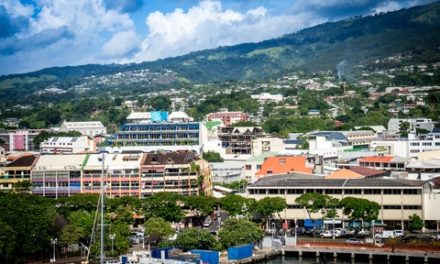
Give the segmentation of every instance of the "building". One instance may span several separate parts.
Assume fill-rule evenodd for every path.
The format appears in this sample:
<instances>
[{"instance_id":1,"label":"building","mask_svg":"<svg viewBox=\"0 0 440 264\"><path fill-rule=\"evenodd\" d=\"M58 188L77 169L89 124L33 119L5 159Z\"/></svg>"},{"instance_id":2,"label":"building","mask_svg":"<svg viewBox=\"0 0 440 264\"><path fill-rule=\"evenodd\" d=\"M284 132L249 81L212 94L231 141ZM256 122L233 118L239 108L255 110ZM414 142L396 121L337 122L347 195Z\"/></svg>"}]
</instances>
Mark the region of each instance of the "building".
<instances>
[{"instance_id":1,"label":"building","mask_svg":"<svg viewBox=\"0 0 440 264\"><path fill-rule=\"evenodd\" d=\"M272 102L278 103L283 101L284 98L283 98L282 94L276 94L264 93L260 93L262 94L255 95L251 95L251 98L256 100L261 103Z\"/></svg>"},{"instance_id":2,"label":"building","mask_svg":"<svg viewBox=\"0 0 440 264\"><path fill-rule=\"evenodd\" d=\"M193 118L188 116L185 112L181 111L174 111L176 112L172 112L168 117L168 120L171 122L175 123L184 122L191 122L195 120Z\"/></svg>"},{"instance_id":3,"label":"building","mask_svg":"<svg viewBox=\"0 0 440 264\"><path fill-rule=\"evenodd\" d=\"M32 151L36 150L40 146L35 146L34 142L34 138L39 135L41 131L46 131L48 130L36 129L32 129L28 130L8 130L10 131L0 133L0 137L4 142L3 146L6 152L28 151Z\"/></svg>"},{"instance_id":4,"label":"building","mask_svg":"<svg viewBox=\"0 0 440 264\"><path fill-rule=\"evenodd\" d=\"M306 210L297 204L294 200L305 192L316 192L329 195L335 198L340 199L348 196L366 199L376 202L380 205L379 220L383 223L387 225L387 229L408 229L409 215L418 214L428 225L434 225L440 218L440 212L436 209L440 203L440 190L432 188L430 183L419 181L398 180L384 179L323 179L296 177L293 175L277 175L279 176L266 177L262 178L247 188L248 192L248 198L253 198L257 200L267 197L280 197L286 200L288 208L273 217L279 221L287 220L289 227L294 226L294 221L297 220L299 226L306 226L307 222L310 222L310 218ZM351 221L338 209L337 216L335 223L342 226L343 228L349 226ZM311 214L314 219L322 219L322 213Z\"/></svg>"},{"instance_id":5,"label":"building","mask_svg":"<svg viewBox=\"0 0 440 264\"><path fill-rule=\"evenodd\" d=\"M215 121L219 120L223 122L224 125L229 126L238 122L244 121L248 121L249 119L249 114L241 112L230 112L226 110L226 111L217 112L208 114L205 118L209 121Z\"/></svg>"},{"instance_id":6,"label":"building","mask_svg":"<svg viewBox=\"0 0 440 264\"><path fill-rule=\"evenodd\" d=\"M60 125L59 131L63 132L74 131L80 132L82 135L87 136L93 137L97 135L102 135L107 134L107 131L105 126L99 121L94 121L74 122L70 122L64 121L61 126Z\"/></svg>"},{"instance_id":7,"label":"building","mask_svg":"<svg viewBox=\"0 0 440 264\"><path fill-rule=\"evenodd\" d=\"M317 132L310 135L308 140L309 144L309 153L313 155L323 156L324 159L336 159L338 156L338 152L346 150L352 150L353 146L342 132L325 131L321 132Z\"/></svg>"},{"instance_id":8,"label":"building","mask_svg":"<svg viewBox=\"0 0 440 264\"><path fill-rule=\"evenodd\" d=\"M110 197L116 197L129 196L140 197L140 163L142 159L142 153L122 153L120 154L90 154L86 156L82 167L81 188L81 193L100 193L100 187L101 177L104 168L105 184L105 193Z\"/></svg>"},{"instance_id":9,"label":"building","mask_svg":"<svg viewBox=\"0 0 440 264\"><path fill-rule=\"evenodd\" d=\"M0 191L9 191L13 189L15 183L22 181L31 181L31 171L37 160L38 156L30 154L23 154L8 164L3 168L4 173L0 177Z\"/></svg>"},{"instance_id":10,"label":"building","mask_svg":"<svg viewBox=\"0 0 440 264\"><path fill-rule=\"evenodd\" d=\"M348 140L353 146L363 146L368 147L371 142L378 139L378 138L375 132L371 130L357 130L353 131L342 131L342 132Z\"/></svg>"},{"instance_id":11,"label":"building","mask_svg":"<svg viewBox=\"0 0 440 264\"><path fill-rule=\"evenodd\" d=\"M133 112L129 114L129 116L125 119L127 119L129 123L149 123L151 120L151 113L149 112Z\"/></svg>"},{"instance_id":12,"label":"building","mask_svg":"<svg viewBox=\"0 0 440 264\"><path fill-rule=\"evenodd\" d=\"M343 168L332 173L324 177L327 179L353 179L372 178L378 178L386 176L390 174L385 171L376 170L365 167L355 166L351 166L348 168Z\"/></svg>"},{"instance_id":13,"label":"building","mask_svg":"<svg viewBox=\"0 0 440 264\"><path fill-rule=\"evenodd\" d=\"M417 157L420 153L432 151L436 150L440 150L440 133L432 133L415 136L417 135L410 133L407 138L401 139L392 138L394 139L381 139L371 142L370 149L377 151L386 155L404 157L409 157L413 158Z\"/></svg>"},{"instance_id":14,"label":"building","mask_svg":"<svg viewBox=\"0 0 440 264\"><path fill-rule=\"evenodd\" d=\"M242 161L230 160L226 160L223 162L211 162L209 163L211 167L212 175L212 182L214 183L225 184L233 182L242 180L242 172L244 164Z\"/></svg>"},{"instance_id":15,"label":"building","mask_svg":"<svg viewBox=\"0 0 440 264\"><path fill-rule=\"evenodd\" d=\"M262 165L266 158L277 155L277 152L263 152L263 153L257 156L253 156L248 159L248 160L244 161L244 166L242 172L243 177L241 177L245 179L249 182L254 182L256 179L255 174L260 170Z\"/></svg>"},{"instance_id":16,"label":"building","mask_svg":"<svg viewBox=\"0 0 440 264\"><path fill-rule=\"evenodd\" d=\"M252 140L263 136L263 132L261 127L221 127L218 132L218 136L222 144L222 148L226 148L226 154L245 154L250 155L252 152Z\"/></svg>"},{"instance_id":17,"label":"building","mask_svg":"<svg viewBox=\"0 0 440 264\"><path fill-rule=\"evenodd\" d=\"M308 112L308 116L313 117L319 117L320 115L320 110L316 109L310 109Z\"/></svg>"},{"instance_id":18,"label":"building","mask_svg":"<svg viewBox=\"0 0 440 264\"><path fill-rule=\"evenodd\" d=\"M52 137L40 143L40 152L44 154L49 154L49 153L57 154L64 153L62 154L73 153L79 153L92 152L96 151L96 146L95 141L87 136L83 136L79 137Z\"/></svg>"},{"instance_id":19,"label":"building","mask_svg":"<svg viewBox=\"0 0 440 264\"><path fill-rule=\"evenodd\" d=\"M373 156L371 157L365 157L361 158L358 160L359 164L359 166L368 168L381 170L396 171L401 170L399 171L405 170L406 163L407 165L409 161L409 159L404 159L399 157L387 156Z\"/></svg>"},{"instance_id":20,"label":"building","mask_svg":"<svg viewBox=\"0 0 440 264\"><path fill-rule=\"evenodd\" d=\"M267 157L262 164L260 169L255 175L257 179L262 177L280 174L284 174L296 172L305 173L309 173L309 174L313 173L313 165L308 163L306 156L274 156L272 157Z\"/></svg>"},{"instance_id":21,"label":"building","mask_svg":"<svg viewBox=\"0 0 440 264\"><path fill-rule=\"evenodd\" d=\"M440 155L433 158L425 158L417 160L413 160L406 165L406 170L408 173L408 179L413 180L420 180L425 181L440 177Z\"/></svg>"},{"instance_id":22,"label":"building","mask_svg":"<svg viewBox=\"0 0 440 264\"><path fill-rule=\"evenodd\" d=\"M285 147L283 139L275 137L261 137L252 140L252 154L253 156L257 156L263 153L268 152L278 152L282 151L286 148Z\"/></svg>"},{"instance_id":23,"label":"building","mask_svg":"<svg viewBox=\"0 0 440 264\"><path fill-rule=\"evenodd\" d=\"M391 133L395 134L400 132L400 127L402 123L409 123L409 131L415 130L418 129L424 129L428 131L428 132L432 132L433 129L436 123L431 120L433 119L423 118L405 119L391 118L388 123L388 132Z\"/></svg>"},{"instance_id":24,"label":"building","mask_svg":"<svg viewBox=\"0 0 440 264\"><path fill-rule=\"evenodd\" d=\"M141 193L141 197L146 197L158 192L171 192L183 195L198 195L202 192L208 195L212 193L212 181L210 168L208 163L197 156L194 152L188 151L178 151L174 152L155 152L145 153L141 162L141 184L140 189Z\"/></svg>"},{"instance_id":25,"label":"building","mask_svg":"<svg viewBox=\"0 0 440 264\"><path fill-rule=\"evenodd\" d=\"M86 155L82 154L70 154L68 155L41 155L38 159L35 165L31 170L32 192L34 194L43 196L56 198L69 196L81 193L81 172L85 159Z\"/></svg>"}]
</instances>

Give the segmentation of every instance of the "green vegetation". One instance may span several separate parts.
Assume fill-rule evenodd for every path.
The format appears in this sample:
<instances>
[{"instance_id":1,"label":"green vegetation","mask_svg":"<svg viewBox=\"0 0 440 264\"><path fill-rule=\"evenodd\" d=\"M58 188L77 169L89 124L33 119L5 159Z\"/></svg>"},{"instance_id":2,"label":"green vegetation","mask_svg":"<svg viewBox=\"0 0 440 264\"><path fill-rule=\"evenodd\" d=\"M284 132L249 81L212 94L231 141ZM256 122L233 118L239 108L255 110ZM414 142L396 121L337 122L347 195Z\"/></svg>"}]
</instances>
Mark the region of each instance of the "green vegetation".
<instances>
[{"instance_id":1,"label":"green vegetation","mask_svg":"<svg viewBox=\"0 0 440 264\"><path fill-rule=\"evenodd\" d=\"M417 214L414 214L409 216L409 229L415 231L420 231L424 226L424 222L421 217Z\"/></svg>"},{"instance_id":2,"label":"green vegetation","mask_svg":"<svg viewBox=\"0 0 440 264\"><path fill-rule=\"evenodd\" d=\"M214 236L208 230L204 230L195 228L189 228L191 229L186 229L180 232L173 244L177 247L183 249L181 250L187 251L193 249L206 249L204 250L216 249L218 246L217 242Z\"/></svg>"},{"instance_id":3,"label":"green vegetation","mask_svg":"<svg viewBox=\"0 0 440 264\"><path fill-rule=\"evenodd\" d=\"M256 224L248 220L244 219L238 219L230 218L225 221L219 234L219 238L222 248L225 249L229 247L234 246L250 243L256 243L262 240L264 236L262 229Z\"/></svg>"},{"instance_id":4,"label":"green vegetation","mask_svg":"<svg viewBox=\"0 0 440 264\"><path fill-rule=\"evenodd\" d=\"M379 214L380 206L378 203L370 201L366 199L351 197L345 197L340 201L339 205L342 209L344 214L348 216L351 220L360 220L369 221L376 220Z\"/></svg>"},{"instance_id":5,"label":"green vegetation","mask_svg":"<svg viewBox=\"0 0 440 264\"><path fill-rule=\"evenodd\" d=\"M174 231L169 222L167 222L162 218L158 217L154 217L147 220L144 227L145 229L145 236L150 238L153 237L157 239L157 241L161 241L165 238L173 234L175 232Z\"/></svg>"},{"instance_id":6,"label":"green vegetation","mask_svg":"<svg viewBox=\"0 0 440 264\"><path fill-rule=\"evenodd\" d=\"M223 162L223 158L221 157L220 153L213 151L206 151L208 152L203 152L203 159L204 159L209 162Z\"/></svg>"}]
</instances>

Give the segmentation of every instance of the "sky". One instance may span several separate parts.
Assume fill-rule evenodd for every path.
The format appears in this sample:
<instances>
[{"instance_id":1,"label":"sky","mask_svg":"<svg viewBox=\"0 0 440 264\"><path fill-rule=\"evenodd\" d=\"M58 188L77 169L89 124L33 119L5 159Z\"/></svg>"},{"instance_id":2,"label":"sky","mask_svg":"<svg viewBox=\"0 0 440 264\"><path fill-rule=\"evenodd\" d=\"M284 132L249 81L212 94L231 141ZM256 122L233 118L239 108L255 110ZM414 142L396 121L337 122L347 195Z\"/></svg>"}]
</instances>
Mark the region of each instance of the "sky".
<instances>
[{"instance_id":1,"label":"sky","mask_svg":"<svg viewBox=\"0 0 440 264\"><path fill-rule=\"evenodd\" d=\"M329 21L335 21L354 16L386 12L432 2L433 0L308 0L214 0L195 1L187 0L0 0L0 75L33 71L48 67L97 63L104 64L141 62L182 55L194 51L249 42L256 42L277 37Z\"/></svg>"}]
</instances>

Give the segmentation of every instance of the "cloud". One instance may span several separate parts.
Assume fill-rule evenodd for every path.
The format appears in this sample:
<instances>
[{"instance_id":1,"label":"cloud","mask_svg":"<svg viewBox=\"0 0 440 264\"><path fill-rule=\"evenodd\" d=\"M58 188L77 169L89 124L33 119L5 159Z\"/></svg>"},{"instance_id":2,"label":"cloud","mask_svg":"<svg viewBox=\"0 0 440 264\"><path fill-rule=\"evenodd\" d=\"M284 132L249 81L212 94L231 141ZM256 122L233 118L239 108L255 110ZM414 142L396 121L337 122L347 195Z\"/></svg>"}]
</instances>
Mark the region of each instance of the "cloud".
<instances>
[{"instance_id":1,"label":"cloud","mask_svg":"<svg viewBox=\"0 0 440 264\"><path fill-rule=\"evenodd\" d=\"M22 16L18 16L14 17L9 14L4 6L0 6L0 39L3 38L9 37L19 32L24 30L28 27L29 23L28 19L27 18Z\"/></svg>"},{"instance_id":2,"label":"cloud","mask_svg":"<svg viewBox=\"0 0 440 264\"><path fill-rule=\"evenodd\" d=\"M109 9L114 9L124 13L128 13L137 11L138 10L143 7L144 1L142 0L105 0L105 6Z\"/></svg>"},{"instance_id":3,"label":"cloud","mask_svg":"<svg viewBox=\"0 0 440 264\"><path fill-rule=\"evenodd\" d=\"M387 2L381 3L370 11L373 14L384 13L397 10L402 8L403 7L400 3L392 1Z\"/></svg>"},{"instance_id":4,"label":"cloud","mask_svg":"<svg viewBox=\"0 0 440 264\"><path fill-rule=\"evenodd\" d=\"M125 32L119 32L113 35L113 36L103 47L103 56L107 58L122 58L126 56L132 55L134 52L138 51L140 43L139 37L137 36L136 32L132 31L127 31Z\"/></svg>"},{"instance_id":5,"label":"cloud","mask_svg":"<svg viewBox=\"0 0 440 264\"><path fill-rule=\"evenodd\" d=\"M204 1L192 7L186 12L181 9L176 9L170 13L155 12L148 15L146 22L149 32L142 42L141 49L134 57L135 61L153 60L159 58L181 55L193 51L227 45L232 45L245 42L255 42L275 37L301 29L324 21L324 19L318 17L314 17L312 13L304 12L299 14L291 15L286 14L274 16L268 14L268 10L264 6L259 6L245 12L240 12L229 9L224 9L219 1Z\"/></svg>"}]
</instances>

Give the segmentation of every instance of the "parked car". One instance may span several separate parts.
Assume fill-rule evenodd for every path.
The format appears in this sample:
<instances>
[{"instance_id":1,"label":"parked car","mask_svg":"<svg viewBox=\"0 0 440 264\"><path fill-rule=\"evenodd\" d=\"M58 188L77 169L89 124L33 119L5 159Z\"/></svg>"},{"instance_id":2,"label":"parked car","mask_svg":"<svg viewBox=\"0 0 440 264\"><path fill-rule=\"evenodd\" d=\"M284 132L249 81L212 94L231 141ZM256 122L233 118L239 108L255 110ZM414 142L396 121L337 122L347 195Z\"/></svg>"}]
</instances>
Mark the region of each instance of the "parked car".
<instances>
[{"instance_id":1,"label":"parked car","mask_svg":"<svg viewBox=\"0 0 440 264\"><path fill-rule=\"evenodd\" d=\"M212 223L212 220L209 218L208 218L203 222L203 226L206 227L210 227Z\"/></svg>"},{"instance_id":2,"label":"parked car","mask_svg":"<svg viewBox=\"0 0 440 264\"><path fill-rule=\"evenodd\" d=\"M342 237L346 236L346 231L344 229L340 228L336 228L332 231L335 233L335 237Z\"/></svg>"},{"instance_id":3,"label":"parked car","mask_svg":"<svg viewBox=\"0 0 440 264\"><path fill-rule=\"evenodd\" d=\"M404 234L405 233L401 230L394 230L394 237L402 237Z\"/></svg>"},{"instance_id":4,"label":"parked car","mask_svg":"<svg viewBox=\"0 0 440 264\"><path fill-rule=\"evenodd\" d=\"M348 244L362 244L364 243L363 240L356 238L350 238L346 240L345 243Z\"/></svg>"},{"instance_id":5,"label":"parked car","mask_svg":"<svg viewBox=\"0 0 440 264\"><path fill-rule=\"evenodd\" d=\"M330 230L326 230L328 231L321 232L320 235L321 237L325 238L329 238L333 237L333 232Z\"/></svg>"},{"instance_id":6,"label":"parked car","mask_svg":"<svg viewBox=\"0 0 440 264\"><path fill-rule=\"evenodd\" d=\"M385 230L379 233L375 234L375 238L377 239L378 238L384 239L397 237L396 236L396 235L394 231L390 230Z\"/></svg>"}]
</instances>

